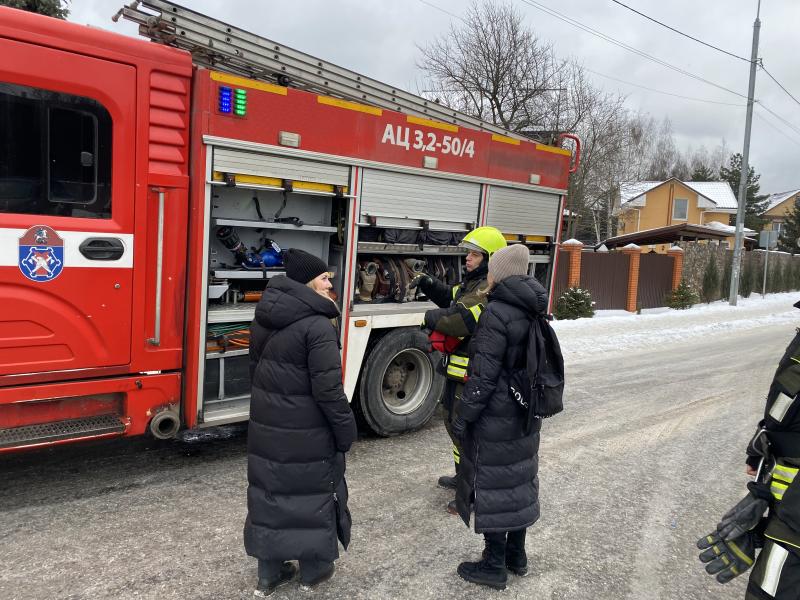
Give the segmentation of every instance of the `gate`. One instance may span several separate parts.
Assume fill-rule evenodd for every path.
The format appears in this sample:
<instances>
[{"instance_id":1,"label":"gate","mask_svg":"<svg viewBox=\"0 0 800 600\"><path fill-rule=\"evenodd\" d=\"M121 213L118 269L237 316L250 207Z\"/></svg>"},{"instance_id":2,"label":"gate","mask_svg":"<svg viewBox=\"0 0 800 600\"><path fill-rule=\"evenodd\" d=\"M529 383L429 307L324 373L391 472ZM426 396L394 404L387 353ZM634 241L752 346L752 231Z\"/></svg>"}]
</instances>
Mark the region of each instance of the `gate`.
<instances>
[{"instance_id":1,"label":"gate","mask_svg":"<svg viewBox=\"0 0 800 600\"><path fill-rule=\"evenodd\" d=\"M671 291L674 258L668 255L650 253L641 255L638 288L638 304L644 309L666 306L666 294Z\"/></svg>"},{"instance_id":2,"label":"gate","mask_svg":"<svg viewBox=\"0 0 800 600\"><path fill-rule=\"evenodd\" d=\"M595 304L595 310L619 309L625 310L627 301L628 278L630 259L629 255L620 253L597 253L587 252L582 254L581 260L580 287L589 291Z\"/></svg>"}]
</instances>

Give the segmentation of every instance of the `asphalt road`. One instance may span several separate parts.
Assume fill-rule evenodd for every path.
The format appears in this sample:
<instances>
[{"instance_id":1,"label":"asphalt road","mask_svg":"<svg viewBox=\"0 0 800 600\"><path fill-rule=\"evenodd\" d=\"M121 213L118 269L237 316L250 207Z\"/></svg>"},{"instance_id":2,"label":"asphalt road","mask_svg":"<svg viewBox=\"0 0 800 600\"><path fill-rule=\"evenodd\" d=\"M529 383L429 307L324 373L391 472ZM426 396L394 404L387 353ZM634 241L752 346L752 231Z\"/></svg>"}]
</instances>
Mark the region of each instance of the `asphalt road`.
<instances>
[{"instance_id":1,"label":"asphalt road","mask_svg":"<svg viewBox=\"0 0 800 600\"><path fill-rule=\"evenodd\" d=\"M503 598L562 599L743 599L744 580L721 586L702 571L694 544L745 492L743 449L757 422L774 367L793 330L784 323L670 342L635 352L609 352L584 360L569 360L566 412L544 423L540 456L542 518L527 534L531 576L511 579ZM243 554L242 527L245 515L246 459L244 428L230 427L203 434L199 439L161 444L140 440L59 449L0 459L0 597L7 600L145 598L162 600L250 598L255 584L255 561ZM483 540L443 510L450 493L435 486L436 478L452 469L445 432L439 419L418 432L391 439L364 438L356 444L348 459L348 478L354 522L351 548L337 563L336 577L309 595L318 598L496 598L501 593L467 584L454 573L459 561L477 559ZM307 597L293 585L279 589L275 599Z\"/></svg>"}]
</instances>

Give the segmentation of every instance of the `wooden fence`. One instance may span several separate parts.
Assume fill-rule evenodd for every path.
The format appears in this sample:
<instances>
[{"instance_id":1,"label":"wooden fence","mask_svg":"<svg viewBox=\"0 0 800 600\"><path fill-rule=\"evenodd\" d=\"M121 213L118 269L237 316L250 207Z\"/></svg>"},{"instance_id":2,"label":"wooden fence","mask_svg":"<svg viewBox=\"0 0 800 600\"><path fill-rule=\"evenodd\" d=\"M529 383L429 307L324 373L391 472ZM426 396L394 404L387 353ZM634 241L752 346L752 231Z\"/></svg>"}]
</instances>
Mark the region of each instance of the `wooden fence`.
<instances>
[{"instance_id":1,"label":"wooden fence","mask_svg":"<svg viewBox=\"0 0 800 600\"><path fill-rule=\"evenodd\" d=\"M595 305L595 310L618 309L625 310L627 306L627 299L629 268L630 259L629 255L620 253L581 253L580 286L590 292Z\"/></svg>"},{"instance_id":2,"label":"wooden fence","mask_svg":"<svg viewBox=\"0 0 800 600\"><path fill-rule=\"evenodd\" d=\"M640 263L638 287L638 306L644 309L665 306L667 294L672 290L673 273L675 260L672 256L653 253L647 253L640 256Z\"/></svg>"},{"instance_id":3,"label":"wooden fence","mask_svg":"<svg viewBox=\"0 0 800 600\"><path fill-rule=\"evenodd\" d=\"M639 247L632 244L618 251L610 252L583 252L583 244L575 240L570 240L562 245L559 256L559 267L554 284L553 295L556 301L569 286L576 286L589 291L597 310L620 309L633 312L640 308L653 308L666 305L667 294L676 288L681 278L684 250L676 247L670 249L666 255L649 253L642 255Z\"/></svg>"}]
</instances>

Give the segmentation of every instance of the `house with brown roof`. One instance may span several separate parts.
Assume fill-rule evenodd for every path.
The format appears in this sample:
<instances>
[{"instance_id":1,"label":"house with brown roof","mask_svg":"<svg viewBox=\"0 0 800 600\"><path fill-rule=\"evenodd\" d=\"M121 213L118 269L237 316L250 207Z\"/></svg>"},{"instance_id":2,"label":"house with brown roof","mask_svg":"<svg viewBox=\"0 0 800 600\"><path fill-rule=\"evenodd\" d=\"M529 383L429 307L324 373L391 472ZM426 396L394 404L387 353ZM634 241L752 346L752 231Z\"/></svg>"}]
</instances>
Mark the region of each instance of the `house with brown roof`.
<instances>
[{"instance_id":1,"label":"house with brown roof","mask_svg":"<svg viewBox=\"0 0 800 600\"><path fill-rule=\"evenodd\" d=\"M733 228L728 229L737 212L738 202L729 184L723 181L705 182L681 181L675 177L664 181L625 182L620 185L620 204L615 212L618 222L618 233L621 235L683 224L716 227L733 232ZM659 252L667 252L668 244L654 245L654 249ZM733 235L726 240L730 248L733 244Z\"/></svg>"}]
</instances>

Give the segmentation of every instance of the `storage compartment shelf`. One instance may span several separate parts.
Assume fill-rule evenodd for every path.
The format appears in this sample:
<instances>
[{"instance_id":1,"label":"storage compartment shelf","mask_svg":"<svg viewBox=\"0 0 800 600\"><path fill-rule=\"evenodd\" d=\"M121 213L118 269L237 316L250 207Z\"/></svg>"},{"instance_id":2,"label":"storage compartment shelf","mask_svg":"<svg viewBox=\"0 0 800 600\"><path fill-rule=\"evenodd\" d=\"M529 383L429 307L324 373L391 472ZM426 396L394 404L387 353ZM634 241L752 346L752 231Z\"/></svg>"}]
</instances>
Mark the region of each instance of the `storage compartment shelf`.
<instances>
[{"instance_id":1,"label":"storage compartment shelf","mask_svg":"<svg viewBox=\"0 0 800 600\"><path fill-rule=\"evenodd\" d=\"M350 314L350 318L381 315L405 314L422 313L431 309L437 308L433 302L427 301L416 301L412 302L400 303L395 302L375 303L355 303Z\"/></svg>"},{"instance_id":2,"label":"storage compartment shelf","mask_svg":"<svg viewBox=\"0 0 800 600\"><path fill-rule=\"evenodd\" d=\"M255 310L257 303L244 303L240 304L208 305L208 315L207 324L239 322L250 322L254 317ZM234 351L223 353L228 356L232 356Z\"/></svg>"},{"instance_id":3,"label":"storage compartment shelf","mask_svg":"<svg viewBox=\"0 0 800 600\"><path fill-rule=\"evenodd\" d=\"M249 348L241 348L243 349L230 350L223 352L219 351L213 352L208 352L206 355L206 359L214 359L227 358L245 355L249 354Z\"/></svg>"},{"instance_id":4,"label":"storage compartment shelf","mask_svg":"<svg viewBox=\"0 0 800 600\"><path fill-rule=\"evenodd\" d=\"M285 274L285 270L269 270L265 271L259 270L218 269L212 269L212 275L217 278L222 279L249 279L253 280L266 279L279 275Z\"/></svg>"},{"instance_id":5,"label":"storage compartment shelf","mask_svg":"<svg viewBox=\"0 0 800 600\"><path fill-rule=\"evenodd\" d=\"M300 226L288 223L280 223L252 220L231 219L221 218L212 218L212 224L216 226L222 226L245 227L272 230L291 230L312 232L337 233L337 228L332 226L319 225L315 224L304 224Z\"/></svg>"},{"instance_id":6,"label":"storage compartment shelf","mask_svg":"<svg viewBox=\"0 0 800 600\"><path fill-rule=\"evenodd\" d=\"M422 255L439 255L462 256L468 253L467 249L457 246L447 246L425 245L421 247L417 244L389 244L381 242L358 242L358 253L383 254L399 254Z\"/></svg>"}]
</instances>

